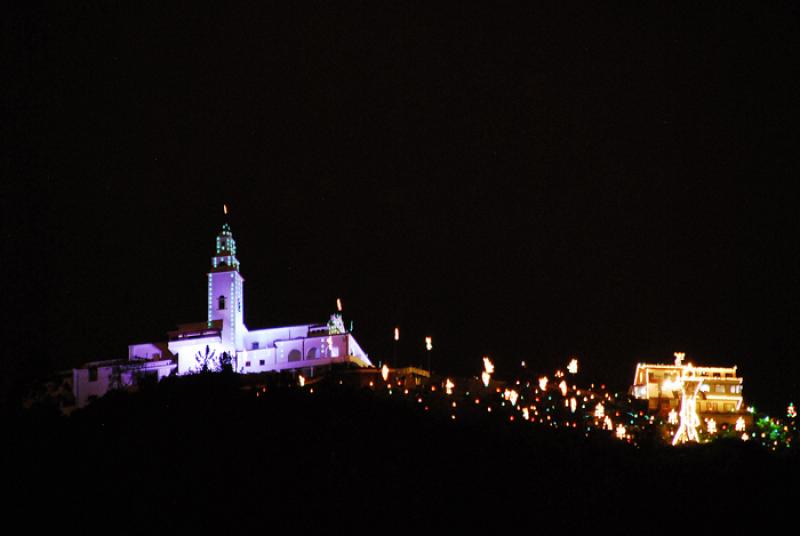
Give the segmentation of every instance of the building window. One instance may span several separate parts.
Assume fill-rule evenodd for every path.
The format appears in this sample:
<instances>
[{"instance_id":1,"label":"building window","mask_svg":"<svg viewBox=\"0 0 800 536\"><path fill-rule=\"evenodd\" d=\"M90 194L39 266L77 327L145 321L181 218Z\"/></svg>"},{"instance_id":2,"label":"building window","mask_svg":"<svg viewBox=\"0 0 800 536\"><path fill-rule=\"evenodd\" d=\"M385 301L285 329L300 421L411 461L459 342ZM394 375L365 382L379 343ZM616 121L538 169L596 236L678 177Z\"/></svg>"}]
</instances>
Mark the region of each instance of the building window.
<instances>
[{"instance_id":1,"label":"building window","mask_svg":"<svg viewBox=\"0 0 800 536\"><path fill-rule=\"evenodd\" d=\"M288 357L288 361L290 362L294 362L299 361L302 359L302 355L300 351L296 349L294 349L289 352Z\"/></svg>"},{"instance_id":2,"label":"building window","mask_svg":"<svg viewBox=\"0 0 800 536\"><path fill-rule=\"evenodd\" d=\"M252 347L251 349L255 350L259 349L259 342L254 342L252 343Z\"/></svg>"},{"instance_id":3,"label":"building window","mask_svg":"<svg viewBox=\"0 0 800 536\"><path fill-rule=\"evenodd\" d=\"M218 301L218 309L220 310L224 310L225 308L225 297L224 295L220 295Z\"/></svg>"},{"instance_id":4,"label":"building window","mask_svg":"<svg viewBox=\"0 0 800 536\"><path fill-rule=\"evenodd\" d=\"M246 367L250 367L251 366L251 362L250 361L246 361L245 365Z\"/></svg>"},{"instance_id":5,"label":"building window","mask_svg":"<svg viewBox=\"0 0 800 536\"><path fill-rule=\"evenodd\" d=\"M311 347L307 352L306 358L307 360L316 359L317 357L317 348L315 347Z\"/></svg>"},{"instance_id":6,"label":"building window","mask_svg":"<svg viewBox=\"0 0 800 536\"><path fill-rule=\"evenodd\" d=\"M725 386L721 384L717 384L715 387L715 391L718 393L725 393Z\"/></svg>"},{"instance_id":7,"label":"building window","mask_svg":"<svg viewBox=\"0 0 800 536\"><path fill-rule=\"evenodd\" d=\"M710 412L715 412L717 411L717 407L716 403L710 402L708 403L707 404L707 411Z\"/></svg>"},{"instance_id":8,"label":"building window","mask_svg":"<svg viewBox=\"0 0 800 536\"><path fill-rule=\"evenodd\" d=\"M259 360L259 364L260 366L264 366L265 364L265 360Z\"/></svg>"},{"instance_id":9,"label":"building window","mask_svg":"<svg viewBox=\"0 0 800 536\"><path fill-rule=\"evenodd\" d=\"M94 367L89 369L89 381L92 382L97 381L98 377L98 371L96 367Z\"/></svg>"}]
</instances>

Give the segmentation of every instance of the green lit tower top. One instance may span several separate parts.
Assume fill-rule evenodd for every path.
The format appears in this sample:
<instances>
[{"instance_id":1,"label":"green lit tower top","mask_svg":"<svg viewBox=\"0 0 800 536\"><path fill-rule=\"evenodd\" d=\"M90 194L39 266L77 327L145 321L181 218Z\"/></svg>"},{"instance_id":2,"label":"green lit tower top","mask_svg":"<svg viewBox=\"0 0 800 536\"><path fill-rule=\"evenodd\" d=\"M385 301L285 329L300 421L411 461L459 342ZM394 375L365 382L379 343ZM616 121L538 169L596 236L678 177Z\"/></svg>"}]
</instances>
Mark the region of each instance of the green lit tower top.
<instances>
[{"instance_id":1,"label":"green lit tower top","mask_svg":"<svg viewBox=\"0 0 800 536\"><path fill-rule=\"evenodd\" d=\"M216 238L216 249L215 254L212 258L212 271L216 272L225 271L239 271L239 262L236 256L236 244L231 231L229 224L225 223Z\"/></svg>"}]
</instances>

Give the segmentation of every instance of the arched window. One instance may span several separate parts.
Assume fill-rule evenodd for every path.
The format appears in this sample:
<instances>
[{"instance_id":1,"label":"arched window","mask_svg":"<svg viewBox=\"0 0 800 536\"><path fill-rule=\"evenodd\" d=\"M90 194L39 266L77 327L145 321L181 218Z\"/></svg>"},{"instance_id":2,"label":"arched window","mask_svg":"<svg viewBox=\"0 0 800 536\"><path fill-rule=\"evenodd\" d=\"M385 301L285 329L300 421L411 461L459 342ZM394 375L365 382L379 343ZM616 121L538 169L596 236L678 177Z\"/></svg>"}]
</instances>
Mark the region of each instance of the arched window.
<instances>
[{"instance_id":1,"label":"arched window","mask_svg":"<svg viewBox=\"0 0 800 536\"><path fill-rule=\"evenodd\" d=\"M288 361L290 362L294 362L299 361L302 359L302 355L300 351L296 349L294 349L289 352L288 357Z\"/></svg>"},{"instance_id":2,"label":"arched window","mask_svg":"<svg viewBox=\"0 0 800 536\"><path fill-rule=\"evenodd\" d=\"M225 297L226 296L222 295L220 297L219 295L218 305L218 309L220 310L224 310L225 308Z\"/></svg>"},{"instance_id":3,"label":"arched window","mask_svg":"<svg viewBox=\"0 0 800 536\"><path fill-rule=\"evenodd\" d=\"M315 347L311 347L307 352L306 358L307 360L316 359L317 357L317 348Z\"/></svg>"}]
</instances>

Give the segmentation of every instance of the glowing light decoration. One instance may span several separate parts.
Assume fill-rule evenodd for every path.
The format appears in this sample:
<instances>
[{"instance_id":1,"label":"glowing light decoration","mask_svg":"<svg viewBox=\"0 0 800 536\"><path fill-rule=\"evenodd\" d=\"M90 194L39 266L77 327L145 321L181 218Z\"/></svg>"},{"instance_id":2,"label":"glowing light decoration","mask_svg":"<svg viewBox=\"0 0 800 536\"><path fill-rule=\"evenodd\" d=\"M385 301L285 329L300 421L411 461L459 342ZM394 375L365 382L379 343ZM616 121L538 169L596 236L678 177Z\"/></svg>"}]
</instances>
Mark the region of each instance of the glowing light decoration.
<instances>
[{"instance_id":1,"label":"glowing light decoration","mask_svg":"<svg viewBox=\"0 0 800 536\"><path fill-rule=\"evenodd\" d=\"M678 367L682 366L682 361L684 360L685 356L685 352L676 352L674 353L675 361L675 366L679 366Z\"/></svg>"},{"instance_id":2,"label":"glowing light decoration","mask_svg":"<svg viewBox=\"0 0 800 536\"><path fill-rule=\"evenodd\" d=\"M625 439L626 435L626 429L624 425L620 424L616 427L616 437L619 439Z\"/></svg>"},{"instance_id":3,"label":"glowing light decoration","mask_svg":"<svg viewBox=\"0 0 800 536\"><path fill-rule=\"evenodd\" d=\"M613 430L613 423L609 416L606 415L604 418L603 427L604 429L609 430Z\"/></svg>"},{"instance_id":4,"label":"glowing light decoration","mask_svg":"<svg viewBox=\"0 0 800 536\"><path fill-rule=\"evenodd\" d=\"M545 391L547 387L548 381L548 379L545 375L544 377L540 377L538 381L539 388L541 391Z\"/></svg>"},{"instance_id":5,"label":"glowing light decoration","mask_svg":"<svg viewBox=\"0 0 800 536\"><path fill-rule=\"evenodd\" d=\"M448 377L445 384L445 386L446 394L451 395L455 386L455 385Z\"/></svg>"},{"instance_id":6,"label":"glowing light decoration","mask_svg":"<svg viewBox=\"0 0 800 536\"><path fill-rule=\"evenodd\" d=\"M595 418L601 419L605 416L605 412L604 407L602 403L598 403L595 408L594 415Z\"/></svg>"},{"instance_id":7,"label":"glowing light decoration","mask_svg":"<svg viewBox=\"0 0 800 536\"><path fill-rule=\"evenodd\" d=\"M795 408L793 403L790 403L787 409L787 416L790 418L796 418L797 416L797 412Z\"/></svg>"},{"instance_id":8,"label":"glowing light decoration","mask_svg":"<svg viewBox=\"0 0 800 536\"><path fill-rule=\"evenodd\" d=\"M425 339L426 350L430 351L431 349L432 351L432 337L428 336L426 336Z\"/></svg>"},{"instance_id":9,"label":"glowing light decoration","mask_svg":"<svg viewBox=\"0 0 800 536\"><path fill-rule=\"evenodd\" d=\"M562 396L566 396L567 392L567 385L565 381L563 380L562 380L559 385L559 387L562 393Z\"/></svg>"},{"instance_id":10,"label":"glowing light decoration","mask_svg":"<svg viewBox=\"0 0 800 536\"><path fill-rule=\"evenodd\" d=\"M389 367L385 364L384 363L381 369L381 374L384 381L388 381L389 371Z\"/></svg>"},{"instance_id":11,"label":"glowing light decoration","mask_svg":"<svg viewBox=\"0 0 800 536\"><path fill-rule=\"evenodd\" d=\"M744 419L740 417L736 420L735 427L735 431L738 432L744 432L746 427Z\"/></svg>"},{"instance_id":12,"label":"glowing light decoration","mask_svg":"<svg viewBox=\"0 0 800 536\"><path fill-rule=\"evenodd\" d=\"M337 298L336 301L337 310L338 312L342 312L342 302L340 298Z\"/></svg>"},{"instance_id":13,"label":"glowing light decoration","mask_svg":"<svg viewBox=\"0 0 800 536\"><path fill-rule=\"evenodd\" d=\"M522 413L523 417L526 421L529 420L530 416L529 415L529 410L526 406L525 408L522 408Z\"/></svg>"},{"instance_id":14,"label":"glowing light decoration","mask_svg":"<svg viewBox=\"0 0 800 536\"><path fill-rule=\"evenodd\" d=\"M696 397L703 382L703 378L698 378L694 373L693 366L690 364L683 368L681 375L682 391L682 395L680 411L680 425L674 436L672 444L675 445L681 442L692 441L699 442L699 437L697 432L697 428L700 424L700 420L696 412Z\"/></svg>"},{"instance_id":15,"label":"glowing light decoration","mask_svg":"<svg viewBox=\"0 0 800 536\"><path fill-rule=\"evenodd\" d=\"M743 433L741 437L742 441L748 441L749 439L749 437L747 433Z\"/></svg>"},{"instance_id":16,"label":"glowing light decoration","mask_svg":"<svg viewBox=\"0 0 800 536\"><path fill-rule=\"evenodd\" d=\"M495 370L494 364L493 363L489 358L485 356L483 359L484 368L485 372L489 374L493 374Z\"/></svg>"},{"instance_id":17,"label":"glowing light decoration","mask_svg":"<svg viewBox=\"0 0 800 536\"><path fill-rule=\"evenodd\" d=\"M717 428L716 421L712 418L707 421L707 432L710 434L714 434L717 432Z\"/></svg>"},{"instance_id":18,"label":"glowing light decoration","mask_svg":"<svg viewBox=\"0 0 800 536\"><path fill-rule=\"evenodd\" d=\"M399 327L395 327L394 330L394 339L395 341L399 341L400 336L400 332Z\"/></svg>"},{"instance_id":19,"label":"glowing light decoration","mask_svg":"<svg viewBox=\"0 0 800 536\"><path fill-rule=\"evenodd\" d=\"M300 387L304 387L305 385L305 377L301 374L299 375L298 376L298 380Z\"/></svg>"},{"instance_id":20,"label":"glowing light decoration","mask_svg":"<svg viewBox=\"0 0 800 536\"><path fill-rule=\"evenodd\" d=\"M481 373L481 378L483 383L485 387L489 387L490 378L491 378L490 374L485 371Z\"/></svg>"},{"instance_id":21,"label":"glowing light decoration","mask_svg":"<svg viewBox=\"0 0 800 536\"><path fill-rule=\"evenodd\" d=\"M569 401L569 406L572 413L575 413L577 406L577 402L575 397L571 397Z\"/></svg>"},{"instance_id":22,"label":"glowing light decoration","mask_svg":"<svg viewBox=\"0 0 800 536\"><path fill-rule=\"evenodd\" d=\"M674 410L676 409L671 409L668 415L668 423L672 425L678 424L678 413Z\"/></svg>"},{"instance_id":23,"label":"glowing light decoration","mask_svg":"<svg viewBox=\"0 0 800 536\"><path fill-rule=\"evenodd\" d=\"M567 367L569 373L573 374L577 374L578 370L578 361L576 358L572 358Z\"/></svg>"},{"instance_id":24,"label":"glowing light decoration","mask_svg":"<svg viewBox=\"0 0 800 536\"><path fill-rule=\"evenodd\" d=\"M512 406L516 406L519 395L515 390L511 389L506 389L504 392L504 398L511 403Z\"/></svg>"},{"instance_id":25,"label":"glowing light decoration","mask_svg":"<svg viewBox=\"0 0 800 536\"><path fill-rule=\"evenodd\" d=\"M224 215L227 215L228 213L228 209L227 204L223 204L223 209Z\"/></svg>"}]
</instances>

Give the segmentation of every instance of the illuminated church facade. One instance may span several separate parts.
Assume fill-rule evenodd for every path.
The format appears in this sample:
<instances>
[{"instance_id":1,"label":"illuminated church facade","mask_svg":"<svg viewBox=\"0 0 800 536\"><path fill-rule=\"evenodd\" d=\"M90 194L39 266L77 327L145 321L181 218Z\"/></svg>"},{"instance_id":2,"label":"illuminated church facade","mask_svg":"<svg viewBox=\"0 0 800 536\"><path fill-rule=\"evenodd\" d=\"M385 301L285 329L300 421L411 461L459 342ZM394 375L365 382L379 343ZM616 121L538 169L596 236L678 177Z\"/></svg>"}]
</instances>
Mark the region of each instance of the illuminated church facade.
<instances>
[{"instance_id":1,"label":"illuminated church facade","mask_svg":"<svg viewBox=\"0 0 800 536\"><path fill-rule=\"evenodd\" d=\"M203 322L178 325L176 330L168 332L167 340L129 345L127 359L91 362L73 370L73 392L76 406L81 407L112 389L133 386L145 379L159 380L172 374L185 375L207 370L221 370L223 366L230 366L235 371L243 374L275 371L307 369L313 374L314 369L340 363L361 367L373 367L368 356L345 326L340 314L334 314L327 323L298 325L251 330L244 323L244 283L236 253L236 243L227 222L216 238L215 250L207 280L207 319Z\"/></svg>"}]
</instances>

